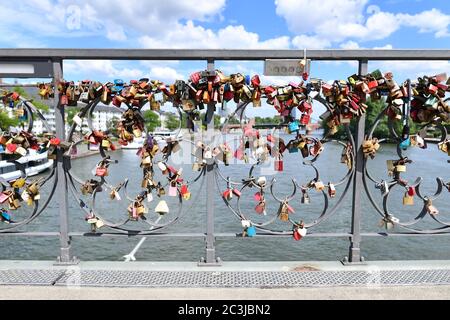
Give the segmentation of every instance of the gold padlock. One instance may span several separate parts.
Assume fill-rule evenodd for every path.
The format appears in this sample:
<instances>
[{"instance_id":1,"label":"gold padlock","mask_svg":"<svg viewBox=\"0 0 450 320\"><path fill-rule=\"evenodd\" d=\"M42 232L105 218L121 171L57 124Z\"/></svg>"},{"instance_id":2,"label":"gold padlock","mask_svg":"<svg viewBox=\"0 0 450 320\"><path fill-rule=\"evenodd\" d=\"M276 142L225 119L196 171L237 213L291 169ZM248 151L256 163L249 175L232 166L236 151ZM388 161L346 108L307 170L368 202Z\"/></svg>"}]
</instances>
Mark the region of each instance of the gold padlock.
<instances>
[{"instance_id":1,"label":"gold padlock","mask_svg":"<svg viewBox=\"0 0 450 320\"><path fill-rule=\"evenodd\" d=\"M320 191L324 190L325 186L323 182L322 181L318 181L314 183L314 188L315 186L316 191Z\"/></svg>"},{"instance_id":2,"label":"gold padlock","mask_svg":"<svg viewBox=\"0 0 450 320\"><path fill-rule=\"evenodd\" d=\"M414 197L409 195L407 191L404 195L403 200L403 205L414 205Z\"/></svg>"},{"instance_id":3,"label":"gold padlock","mask_svg":"<svg viewBox=\"0 0 450 320\"><path fill-rule=\"evenodd\" d=\"M107 149L110 148L111 144L109 140L105 139L103 139L102 142L102 147Z\"/></svg>"},{"instance_id":4,"label":"gold padlock","mask_svg":"<svg viewBox=\"0 0 450 320\"><path fill-rule=\"evenodd\" d=\"M287 204L285 204L285 203L281 205L279 217L281 221L285 222L289 220L289 212Z\"/></svg>"},{"instance_id":5,"label":"gold padlock","mask_svg":"<svg viewBox=\"0 0 450 320\"><path fill-rule=\"evenodd\" d=\"M22 187L25 185L26 181L24 178L20 178L16 180L10 185L14 188L17 189L23 188Z\"/></svg>"},{"instance_id":6,"label":"gold padlock","mask_svg":"<svg viewBox=\"0 0 450 320\"><path fill-rule=\"evenodd\" d=\"M406 172L406 165L396 165L395 168L396 171L399 172Z\"/></svg>"}]
</instances>

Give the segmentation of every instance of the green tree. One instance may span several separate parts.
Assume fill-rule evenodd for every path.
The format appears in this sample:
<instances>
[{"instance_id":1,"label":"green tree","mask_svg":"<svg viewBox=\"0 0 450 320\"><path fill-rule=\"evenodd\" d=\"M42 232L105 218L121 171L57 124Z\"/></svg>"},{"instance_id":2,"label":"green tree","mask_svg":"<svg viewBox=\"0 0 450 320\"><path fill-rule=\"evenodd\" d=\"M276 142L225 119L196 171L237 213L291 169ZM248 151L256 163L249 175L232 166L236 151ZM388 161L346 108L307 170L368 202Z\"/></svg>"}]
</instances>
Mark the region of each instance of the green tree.
<instances>
[{"instance_id":1,"label":"green tree","mask_svg":"<svg viewBox=\"0 0 450 320\"><path fill-rule=\"evenodd\" d=\"M162 124L161 123L160 118L158 114L151 110L147 110L143 113L144 121L145 119L145 124L147 131L152 132L158 127Z\"/></svg>"},{"instance_id":2,"label":"green tree","mask_svg":"<svg viewBox=\"0 0 450 320\"><path fill-rule=\"evenodd\" d=\"M120 120L116 118L114 118L112 119L107 121L107 122L106 126L108 131L115 137L119 137L118 125L119 125Z\"/></svg>"},{"instance_id":3,"label":"green tree","mask_svg":"<svg viewBox=\"0 0 450 320\"><path fill-rule=\"evenodd\" d=\"M378 100L368 100L366 103L368 107L366 113L366 122L365 120L366 133L367 135L375 122L378 115L386 108L386 103L384 99ZM384 115L375 129L373 133L373 136L380 139L389 138L390 134L388 124L388 117ZM346 137L344 126L340 126L337 133L333 136L340 139L342 139ZM395 129L398 134L401 134L403 127L402 121L395 121L394 126ZM411 133L417 132L418 126L410 120L409 123ZM356 120L352 119L350 126L350 130L354 135L356 131ZM326 121L322 122L322 126L324 129L326 135L329 130Z\"/></svg>"},{"instance_id":4,"label":"green tree","mask_svg":"<svg viewBox=\"0 0 450 320\"><path fill-rule=\"evenodd\" d=\"M0 110L0 126L1 130L6 131L8 131L10 127L14 127L19 125L19 120L16 118L10 118L7 112Z\"/></svg>"},{"instance_id":5,"label":"green tree","mask_svg":"<svg viewBox=\"0 0 450 320\"><path fill-rule=\"evenodd\" d=\"M167 114L165 122L165 126L170 130L174 130L178 128L179 126L179 120L177 116L171 113L167 113Z\"/></svg>"},{"instance_id":6,"label":"green tree","mask_svg":"<svg viewBox=\"0 0 450 320\"><path fill-rule=\"evenodd\" d=\"M32 104L38 109L47 112L49 111L49 107L47 104L40 101L39 100L31 99ZM23 87L19 87L15 86L13 90L19 94L21 96L26 99L30 99L30 95L25 91Z\"/></svg>"}]
</instances>

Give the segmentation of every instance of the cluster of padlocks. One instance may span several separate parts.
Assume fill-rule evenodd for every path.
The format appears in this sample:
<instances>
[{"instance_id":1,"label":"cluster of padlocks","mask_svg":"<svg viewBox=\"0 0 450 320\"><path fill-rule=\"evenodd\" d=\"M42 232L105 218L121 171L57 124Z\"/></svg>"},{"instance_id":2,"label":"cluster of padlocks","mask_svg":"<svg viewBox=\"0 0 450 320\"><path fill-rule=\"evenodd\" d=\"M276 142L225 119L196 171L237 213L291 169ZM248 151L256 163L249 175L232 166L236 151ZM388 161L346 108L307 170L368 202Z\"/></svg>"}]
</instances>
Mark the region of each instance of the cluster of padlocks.
<instances>
[{"instance_id":1,"label":"cluster of padlocks","mask_svg":"<svg viewBox=\"0 0 450 320\"><path fill-rule=\"evenodd\" d=\"M264 135L254 127L252 122L241 123L243 133L238 148L234 150L226 143L211 145L201 142L195 145L195 162L191 169L204 173L206 163L213 159L217 166L221 162L228 166L232 158L248 162L251 157L258 165L272 159L274 163L274 170L280 172L284 170L283 156L285 152L300 153L306 162L316 170L316 177L301 186L293 179L294 193L301 191L301 203L310 204L309 192L319 192L330 198L336 197L336 187L351 179L354 169L355 147L351 141L341 142L343 149L341 162L347 166L348 172L343 180L335 183L322 181L314 164L324 149L325 144L337 131L341 124L348 130L351 119L356 119L367 111L367 98L374 100L386 97L387 106L384 111L391 121L403 121L403 131L399 138L400 149L404 150L411 146L426 147L423 133L409 134L408 119L417 122L443 126L449 119L450 107L444 99L450 83L445 74L420 78L412 84L406 81L400 85L394 80L392 72L383 73L377 70L366 75L352 75L346 80L327 82L317 79L307 81L307 75L299 82L280 86L262 85L259 76L249 76L237 73L228 76L217 70L194 72L187 81L179 80L170 85L145 78L127 83L121 80L104 83L88 80L77 82L59 81L55 88L52 84L42 83L38 85L39 95L44 99L53 98L57 90L61 106L76 106L80 102L87 104L73 119L72 132L95 107L99 103L110 104L118 108L126 107L118 126L118 143L124 146L145 135L145 143L137 154L143 174L140 193L130 201L127 211L127 221L147 220L148 209L143 202L154 202L154 194L159 200L154 209L156 214L163 216L171 211L163 196L177 197L180 202L190 199L189 185L194 182L185 181L182 170L169 165L171 156L179 151L181 139L177 137L164 138L145 133L145 122L140 110L148 104L151 110L159 111L163 103L170 102L180 112L185 112L189 119L197 118L206 105L214 104L218 108L222 108L231 101L244 106L251 103L255 107L261 107L263 99L266 104L273 107L282 118L288 132L296 135L288 142L272 134ZM67 143L50 134L37 138L27 131L13 133L5 132L0 135L0 152L18 157L26 155L29 148L48 153L48 157L55 158L59 147L67 154L73 152L77 142L99 146L102 158L97 165L94 178L80 183L81 194L93 197L105 187L109 190L110 200L121 200L120 192L127 189L127 181L113 187L106 180L110 172L109 165L115 161L105 152L117 150L111 133L92 129L81 141L75 141L70 133ZM256 215L266 215L266 191L273 188L275 181L270 182L264 177L250 176L241 182L233 182L227 179L227 189L221 193L229 208L234 197L240 201L244 189L252 187L258 190L254 195ZM39 188L41 181L28 182L23 178L8 187L3 184L0 203L9 203L9 210L18 209L22 200L30 204L39 199ZM411 184L401 179L400 173L405 172L410 159L402 156L397 160L388 161L388 170L394 182L406 187L404 205L412 204L419 183ZM290 219L294 210L289 204L293 196L279 199L271 192L274 199L281 203L276 216L281 222L291 222L293 237L298 240L305 236L307 228L316 225ZM320 116L329 130L327 139L317 139L301 133L302 128L310 123L314 101L324 104L328 111ZM234 210L241 220L245 236L254 236L257 230L270 231L265 224L254 223L239 208ZM86 219L94 231L99 228L113 226L84 204L87 214ZM367 158L374 158L380 144L376 137L369 136L363 143L363 151ZM15 92L6 92L2 97L4 105L14 107L21 97ZM450 154L450 141L446 135L437 147ZM432 198L426 200L426 208L430 214L435 215L439 212L432 204ZM383 195L387 194L393 183L382 181L379 185ZM11 214L3 207L2 212L2 221L11 221ZM391 224L393 217L386 215L385 219ZM163 178L158 180L156 173ZM300 111L299 117L294 110Z\"/></svg>"}]
</instances>

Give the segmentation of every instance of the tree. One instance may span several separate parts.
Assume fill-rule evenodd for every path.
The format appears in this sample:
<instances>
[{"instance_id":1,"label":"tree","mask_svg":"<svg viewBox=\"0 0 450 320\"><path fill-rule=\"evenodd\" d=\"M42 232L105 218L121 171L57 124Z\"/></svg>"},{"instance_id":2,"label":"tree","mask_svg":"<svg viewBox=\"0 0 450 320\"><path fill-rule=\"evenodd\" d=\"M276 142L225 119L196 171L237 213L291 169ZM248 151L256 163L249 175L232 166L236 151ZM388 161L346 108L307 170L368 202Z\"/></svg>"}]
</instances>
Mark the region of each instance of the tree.
<instances>
[{"instance_id":1,"label":"tree","mask_svg":"<svg viewBox=\"0 0 450 320\"><path fill-rule=\"evenodd\" d=\"M174 130L178 128L179 126L179 121L178 117L171 113L167 113L166 119L165 122L165 126L170 130Z\"/></svg>"},{"instance_id":2,"label":"tree","mask_svg":"<svg viewBox=\"0 0 450 320\"><path fill-rule=\"evenodd\" d=\"M10 118L7 112L5 112L2 110L0 110L0 126L1 130L6 131L8 131L10 127L14 127L19 125L19 120L15 118Z\"/></svg>"},{"instance_id":3,"label":"tree","mask_svg":"<svg viewBox=\"0 0 450 320\"><path fill-rule=\"evenodd\" d=\"M118 128L119 122L120 120L116 118L112 118L114 119L108 120L106 125L107 129L110 133L112 135L115 137L119 137L119 132Z\"/></svg>"},{"instance_id":4,"label":"tree","mask_svg":"<svg viewBox=\"0 0 450 320\"><path fill-rule=\"evenodd\" d=\"M365 124L366 130L366 134L368 134L370 129L375 122L379 114L384 110L386 106L386 102L384 99L376 100L369 100L365 103L368 107L366 113L366 119ZM390 138L390 134L388 124L388 117L384 115L375 129L372 136L379 139ZM340 139L346 138L346 135L344 126L339 126L338 132L333 136ZM395 130L399 135L402 133L403 127L402 121L395 121L394 126ZM409 125L411 134L416 133L418 126L410 120ZM354 135L356 131L356 120L352 119L350 123L350 130ZM325 120L322 124L326 135L329 130L328 126Z\"/></svg>"},{"instance_id":5,"label":"tree","mask_svg":"<svg viewBox=\"0 0 450 320\"><path fill-rule=\"evenodd\" d=\"M32 98L32 103L36 108L46 112L50 111L49 110L49 106L46 104L40 101L33 99ZM26 99L30 99L30 95L21 87L17 87L16 85L13 90L19 94L22 97Z\"/></svg>"},{"instance_id":6,"label":"tree","mask_svg":"<svg viewBox=\"0 0 450 320\"><path fill-rule=\"evenodd\" d=\"M158 114L151 110L146 110L143 114L144 119L145 121L145 125L148 132L153 132L156 128L160 126L161 124L160 118Z\"/></svg>"}]
</instances>

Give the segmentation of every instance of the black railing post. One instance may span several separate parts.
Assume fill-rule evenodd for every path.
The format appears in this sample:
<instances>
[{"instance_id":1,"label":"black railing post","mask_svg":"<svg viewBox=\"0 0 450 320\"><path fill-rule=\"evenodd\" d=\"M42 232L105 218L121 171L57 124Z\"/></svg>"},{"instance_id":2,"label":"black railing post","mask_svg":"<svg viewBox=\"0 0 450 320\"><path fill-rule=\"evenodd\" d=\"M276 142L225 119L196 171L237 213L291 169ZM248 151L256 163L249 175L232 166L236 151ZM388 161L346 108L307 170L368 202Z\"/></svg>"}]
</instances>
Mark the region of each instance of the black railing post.
<instances>
[{"instance_id":1,"label":"black railing post","mask_svg":"<svg viewBox=\"0 0 450 320\"><path fill-rule=\"evenodd\" d=\"M59 233L60 245L60 254L57 260L56 264L60 264L69 265L77 263L77 259L71 256L71 243L69 235L68 210L68 188L67 181L64 169L64 150L58 147L56 160L57 162L57 184L56 193L58 201L59 219L59 225L60 229ZM53 84L55 89L54 96L56 137L63 141L66 139L65 128L65 113L64 106L60 104L60 98L58 89L58 82L63 79L63 75L62 60L53 60Z\"/></svg>"},{"instance_id":2,"label":"black railing post","mask_svg":"<svg viewBox=\"0 0 450 320\"><path fill-rule=\"evenodd\" d=\"M214 223L214 204L215 190L214 159L205 159L207 160L206 169L206 209L207 213L206 230L206 259L202 259L199 264L201 266L215 266L220 265L220 259L216 257L215 246ZM215 103L212 98L211 101L207 106L206 121L207 130L206 135L207 145L212 145L214 138L214 125ZM207 66L207 72L215 75L215 64L213 59L208 59Z\"/></svg>"},{"instance_id":3,"label":"black railing post","mask_svg":"<svg viewBox=\"0 0 450 320\"><path fill-rule=\"evenodd\" d=\"M363 262L363 258L361 255L360 245L361 239L361 225L362 203L361 199L364 188L363 181L363 174L364 156L362 146L362 144L365 138L365 124L366 116L364 113L358 120L355 135L355 144L356 148L355 159L355 169L353 186L352 207L352 217L351 232L352 236L349 251L348 261L344 261L354 264ZM365 75L368 71L368 60L359 60L358 73L360 75Z\"/></svg>"}]
</instances>

